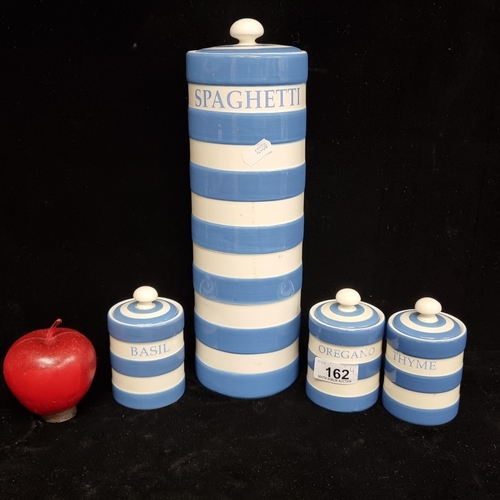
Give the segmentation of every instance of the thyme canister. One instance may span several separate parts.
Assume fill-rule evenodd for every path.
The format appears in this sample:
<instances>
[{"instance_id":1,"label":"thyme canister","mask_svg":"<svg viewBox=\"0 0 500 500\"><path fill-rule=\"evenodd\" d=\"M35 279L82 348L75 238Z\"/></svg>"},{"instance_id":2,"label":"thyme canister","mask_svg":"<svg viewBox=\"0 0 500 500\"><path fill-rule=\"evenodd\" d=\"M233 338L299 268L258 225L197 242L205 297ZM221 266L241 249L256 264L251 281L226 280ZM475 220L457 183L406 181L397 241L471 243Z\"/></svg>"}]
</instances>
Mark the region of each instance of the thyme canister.
<instances>
[{"instance_id":1,"label":"thyme canister","mask_svg":"<svg viewBox=\"0 0 500 500\"><path fill-rule=\"evenodd\" d=\"M425 297L416 302L415 309L402 311L394 314L388 320L386 332L387 342L384 369L384 377L382 397L382 403L389 412L400 419L411 423L423 425L439 425L451 421L458 413L463 365L463 356L466 343L467 331L465 325L458 319L442 312L440 303L433 298Z\"/></svg>"},{"instance_id":2,"label":"thyme canister","mask_svg":"<svg viewBox=\"0 0 500 500\"><path fill-rule=\"evenodd\" d=\"M242 19L232 24L230 35L240 41L236 44L192 51L187 53L187 74L189 99L190 175L192 198L193 281L195 296L196 373L201 383L214 391L234 397L251 398L267 396L285 389L296 379L298 372L298 340L300 325L300 295L302 283L303 197L305 178L306 84L308 69L307 54L295 47L255 43L263 33L263 25L252 19Z\"/></svg>"},{"instance_id":3,"label":"thyme canister","mask_svg":"<svg viewBox=\"0 0 500 500\"><path fill-rule=\"evenodd\" d=\"M159 297L155 289L148 286L142 286L135 290L133 298L119 302L108 311L108 329L110 336L110 352L112 372L112 393L118 403L134 409L154 409L167 406L175 402L183 395L185 388L184 361L184 314L182 306L174 300Z\"/></svg>"}]
</instances>

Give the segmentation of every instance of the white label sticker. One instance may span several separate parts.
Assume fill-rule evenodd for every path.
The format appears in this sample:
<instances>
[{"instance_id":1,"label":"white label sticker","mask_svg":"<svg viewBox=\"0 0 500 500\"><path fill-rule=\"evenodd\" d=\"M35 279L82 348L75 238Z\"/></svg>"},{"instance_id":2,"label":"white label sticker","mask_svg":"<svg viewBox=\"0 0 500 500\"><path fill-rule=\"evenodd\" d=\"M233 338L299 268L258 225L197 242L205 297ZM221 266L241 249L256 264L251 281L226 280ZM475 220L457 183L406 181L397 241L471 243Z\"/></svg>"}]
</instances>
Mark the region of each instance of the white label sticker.
<instances>
[{"instance_id":1,"label":"white label sticker","mask_svg":"<svg viewBox=\"0 0 500 500\"><path fill-rule=\"evenodd\" d=\"M314 364L314 378L332 383L344 385L353 384L358 381L359 365L350 365L331 362L316 356Z\"/></svg>"},{"instance_id":2,"label":"white label sticker","mask_svg":"<svg viewBox=\"0 0 500 500\"><path fill-rule=\"evenodd\" d=\"M247 165L252 166L260 160L267 155L272 152L272 146L271 142L266 139L262 139L262 140L244 152L242 156L243 160Z\"/></svg>"}]
</instances>

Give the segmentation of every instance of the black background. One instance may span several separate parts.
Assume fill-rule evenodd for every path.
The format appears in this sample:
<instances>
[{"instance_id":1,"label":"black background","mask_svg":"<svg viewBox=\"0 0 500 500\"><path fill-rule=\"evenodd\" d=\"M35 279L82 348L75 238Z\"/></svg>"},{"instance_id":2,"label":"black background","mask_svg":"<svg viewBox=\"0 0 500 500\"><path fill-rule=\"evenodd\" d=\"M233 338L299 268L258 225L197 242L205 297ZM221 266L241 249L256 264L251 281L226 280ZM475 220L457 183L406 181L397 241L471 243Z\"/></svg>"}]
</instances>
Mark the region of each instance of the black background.
<instances>
[{"instance_id":1,"label":"black background","mask_svg":"<svg viewBox=\"0 0 500 500\"><path fill-rule=\"evenodd\" d=\"M14 340L31 330L49 327L56 318L87 335L99 355L97 376L76 417L63 425L47 424L24 410L1 381L0 490L5 498L100 498L113 493L119 498L390 498L493 498L500 484L499 369L498 303L500 119L499 79L500 13L495 1L417 2L193 1L176 2L118 1L100 2L3 2L1 26L3 34L1 93L0 353L3 357ZM266 30L261 42L298 46L309 53L307 160L301 350L301 371L297 383L281 394L263 400L239 401L217 395L200 386L194 372L193 294L191 280L190 198L185 51L233 42L228 33L232 23L243 16L260 19ZM308 308L347 286L358 289L363 299L389 314L412 306L419 297L431 295L469 327L460 413L452 423L434 428L411 426L392 417L380 405L356 415L334 414L312 404L304 393ZM111 396L106 310L144 284L155 286L161 295L180 301L186 312L186 394L178 403L162 410L139 412L120 407Z\"/></svg>"}]
</instances>

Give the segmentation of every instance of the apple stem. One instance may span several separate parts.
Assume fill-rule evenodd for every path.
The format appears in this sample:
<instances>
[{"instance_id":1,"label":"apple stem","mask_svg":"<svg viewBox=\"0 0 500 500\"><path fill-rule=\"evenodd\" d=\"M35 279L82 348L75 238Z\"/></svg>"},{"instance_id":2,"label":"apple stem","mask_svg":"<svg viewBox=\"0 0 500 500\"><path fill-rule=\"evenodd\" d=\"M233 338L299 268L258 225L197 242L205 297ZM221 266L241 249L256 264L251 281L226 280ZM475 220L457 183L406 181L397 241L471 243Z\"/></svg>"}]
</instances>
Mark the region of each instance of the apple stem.
<instances>
[{"instance_id":1,"label":"apple stem","mask_svg":"<svg viewBox=\"0 0 500 500\"><path fill-rule=\"evenodd\" d=\"M62 323L62 319L57 319L49 329L47 333L46 340L51 340L53 336L53 334L57 327Z\"/></svg>"}]
</instances>

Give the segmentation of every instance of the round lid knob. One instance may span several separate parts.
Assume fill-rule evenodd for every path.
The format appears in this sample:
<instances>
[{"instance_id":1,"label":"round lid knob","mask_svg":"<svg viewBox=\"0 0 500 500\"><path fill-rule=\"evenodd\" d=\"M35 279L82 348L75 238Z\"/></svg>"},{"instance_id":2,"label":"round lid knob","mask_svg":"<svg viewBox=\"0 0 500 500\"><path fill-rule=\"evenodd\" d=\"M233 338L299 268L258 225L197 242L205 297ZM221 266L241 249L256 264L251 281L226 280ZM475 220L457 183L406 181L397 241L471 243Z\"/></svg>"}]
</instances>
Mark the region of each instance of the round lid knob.
<instances>
[{"instance_id":1,"label":"round lid knob","mask_svg":"<svg viewBox=\"0 0 500 500\"><path fill-rule=\"evenodd\" d=\"M418 300L415 304L415 308L418 313L417 319L423 322L428 323L434 323L439 320L437 316L442 310L441 304L436 300L429 297L425 297Z\"/></svg>"},{"instance_id":2,"label":"round lid knob","mask_svg":"<svg viewBox=\"0 0 500 500\"><path fill-rule=\"evenodd\" d=\"M156 290L152 287L148 286L141 286L134 291L133 297L137 302L135 306L139 309L144 310L151 309L155 307L154 301L158 299L158 294Z\"/></svg>"},{"instance_id":3,"label":"round lid knob","mask_svg":"<svg viewBox=\"0 0 500 500\"><path fill-rule=\"evenodd\" d=\"M361 300L360 294L356 290L349 288L345 288L338 291L335 297L339 304L339 310L346 312L351 312L356 310L355 306L359 304Z\"/></svg>"},{"instance_id":4,"label":"round lid knob","mask_svg":"<svg viewBox=\"0 0 500 500\"><path fill-rule=\"evenodd\" d=\"M256 45L256 39L260 37L264 34L264 29L261 23L253 19L248 18L244 18L237 21L232 25L230 29L230 36L239 40L238 45Z\"/></svg>"}]
</instances>

